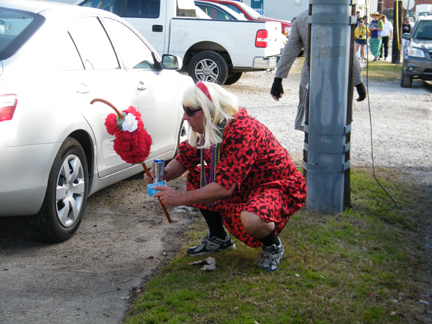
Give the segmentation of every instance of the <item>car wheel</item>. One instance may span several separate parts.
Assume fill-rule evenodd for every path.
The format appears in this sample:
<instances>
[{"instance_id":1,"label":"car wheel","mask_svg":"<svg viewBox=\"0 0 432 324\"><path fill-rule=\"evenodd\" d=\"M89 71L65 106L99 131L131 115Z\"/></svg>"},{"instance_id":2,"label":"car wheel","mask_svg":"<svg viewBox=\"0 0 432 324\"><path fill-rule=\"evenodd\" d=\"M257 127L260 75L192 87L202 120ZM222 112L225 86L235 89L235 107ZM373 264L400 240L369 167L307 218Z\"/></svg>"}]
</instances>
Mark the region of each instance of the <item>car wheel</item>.
<instances>
[{"instance_id":1,"label":"car wheel","mask_svg":"<svg viewBox=\"0 0 432 324\"><path fill-rule=\"evenodd\" d=\"M226 81L225 80L225 85L230 85L235 83L240 80L243 74L243 72L234 72L230 74L229 74Z\"/></svg>"},{"instance_id":2,"label":"car wheel","mask_svg":"<svg viewBox=\"0 0 432 324\"><path fill-rule=\"evenodd\" d=\"M412 77L406 76L404 72L404 68L402 66L401 81L401 87L411 87L412 85Z\"/></svg>"},{"instance_id":3,"label":"car wheel","mask_svg":"<svg viewBox=\"0 0 432 324\"><path fill-rule=\"evenodd\" d=\"M188 67L188 74L191 76L195 83L199 81L203 81L212 82L219 84L224 84L228 76L228 67L226 62L224 58L219 54L215 52L209 51L203 51L194 56L191 60Z\"/></svg>"},{"instance_id":4,"label":"car wheel","mask_svg":"<svg viewBox=\"0 0 432 324\"><path fill-rule=\"evenodd\" d=\"M181 123L178 135L178 144L176 149L175 156L177 156L179 152L179 147L180 143L188 139L189 137L189 126L187 122L183 120L182 119L182 123Z\"/></svg>"},{"instance_id":5,"label":"car wheel","mask_svg":"<svg viewBox=\"0 0 432 324\"><path fill-rule=\"evenodd\" d=\"M66 241L74 235L80 224L86 205L88 194L88 169L86 157L84 151L79 142L72 138L67 138L61 147L56 157L50 172L46 194L41 210L36 215L26 217L28 230L33 238L39 241L45 241L55 243Z\"/></svg>"}]
</instances>

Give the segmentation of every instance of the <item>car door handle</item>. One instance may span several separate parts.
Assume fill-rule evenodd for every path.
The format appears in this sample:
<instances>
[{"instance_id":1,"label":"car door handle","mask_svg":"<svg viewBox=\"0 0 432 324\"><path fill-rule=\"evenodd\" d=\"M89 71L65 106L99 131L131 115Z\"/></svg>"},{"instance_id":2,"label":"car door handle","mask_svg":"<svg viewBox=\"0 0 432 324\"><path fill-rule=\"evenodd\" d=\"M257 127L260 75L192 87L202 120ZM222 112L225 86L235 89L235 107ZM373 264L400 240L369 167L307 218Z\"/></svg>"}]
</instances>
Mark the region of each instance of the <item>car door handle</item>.
<instances>
[{"instance_id":1,"label":"car door handle","mask_svg":"<svg viewBox=\"0 0 432 324\"><path fill-rule=\"evenodd\" d=\"M153 25L152 27L152 31L155 32L163 32L163 26L161 25Z\"/></svg>"},{"instance_id":2,"label":"car door handle","mask_svg":"<svg viewBox=\"0 0 432 324\"><path fill-rule=\"evenodd\" d=\"M77 93L86 94L84 93L89 93L90 91L86 84L80 83L82 84L78 85L76 89Z\"/></svg>"},{"instance_id":3,"label":"car door handle","mask_svg":"<svg viewBox=\"0 0 432 324\"><path fill-rule=\"evenodd\" d=\"M144 83L144 82L141 81L138 83L137 90L143 91L141 90L146 90L147 88Z\"/></svg>"}]
</instances>

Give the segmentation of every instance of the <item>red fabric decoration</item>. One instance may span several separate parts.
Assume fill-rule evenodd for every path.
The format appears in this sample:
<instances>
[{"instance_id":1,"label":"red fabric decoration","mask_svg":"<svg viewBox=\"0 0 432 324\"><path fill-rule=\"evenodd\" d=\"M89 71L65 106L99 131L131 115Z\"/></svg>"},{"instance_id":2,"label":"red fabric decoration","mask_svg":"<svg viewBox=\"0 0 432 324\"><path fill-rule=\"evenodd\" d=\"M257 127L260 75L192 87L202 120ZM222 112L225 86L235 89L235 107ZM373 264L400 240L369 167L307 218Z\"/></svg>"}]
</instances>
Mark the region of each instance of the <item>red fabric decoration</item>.
<instances>
[{"instance_id":1,"label":"red fabric decoration","mask_svg":"<svg viewBox=\"0 0 432 324\"><path fill-rule=\"evenodd\" d=\"M114 147L115 152L125 161L132 164L143 163L149 155L152 142L152 138L151 137L144 128L144 125L141 119L141 115L132 105L129 108L123 111L126 115L129 113L133 114L138 122L138 128L132 132L120 130L117 125L118 116L113 113L108 115L105 121L105 124L108 134L115 136Z\"/></svg>"}]
</instances>

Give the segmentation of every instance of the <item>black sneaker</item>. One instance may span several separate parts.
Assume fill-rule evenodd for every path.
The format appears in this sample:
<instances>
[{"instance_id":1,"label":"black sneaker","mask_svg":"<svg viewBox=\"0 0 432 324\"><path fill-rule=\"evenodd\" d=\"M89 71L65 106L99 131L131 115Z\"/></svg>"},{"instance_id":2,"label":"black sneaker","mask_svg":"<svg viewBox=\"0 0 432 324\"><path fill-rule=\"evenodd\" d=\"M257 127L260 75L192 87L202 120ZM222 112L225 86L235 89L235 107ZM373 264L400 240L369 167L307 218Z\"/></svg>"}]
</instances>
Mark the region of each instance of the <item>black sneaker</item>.
<instances>
[{"instance_id":1,"label":"black sneaker","mask_svg":"<svg viewBox=\"0 0 432 324\"><path fill-rule=\"evenodd\" d=\"M223 240L214 236L210 238L210 231L202 240L197 246L189 248L186 253L190 256L199 256L230 249L236 249L236 246L230 235L227 235L225 239Z\"/></svg>"},{"instance_id":2,"label":"black sneaker","mask_svg":"<svg viewBox=\"0 0 432 324\"><path fill-rule=\"evenodd\" d=\"M283 256L284 252L284 248L282 242L278 236L279 245L277 247L275 244L268 246L262 245L262 252L258 255L257 259L261 257L260 261L256 268L256 269L261 270L268 271L276 271Z\"/></svg>"}]
</instances>

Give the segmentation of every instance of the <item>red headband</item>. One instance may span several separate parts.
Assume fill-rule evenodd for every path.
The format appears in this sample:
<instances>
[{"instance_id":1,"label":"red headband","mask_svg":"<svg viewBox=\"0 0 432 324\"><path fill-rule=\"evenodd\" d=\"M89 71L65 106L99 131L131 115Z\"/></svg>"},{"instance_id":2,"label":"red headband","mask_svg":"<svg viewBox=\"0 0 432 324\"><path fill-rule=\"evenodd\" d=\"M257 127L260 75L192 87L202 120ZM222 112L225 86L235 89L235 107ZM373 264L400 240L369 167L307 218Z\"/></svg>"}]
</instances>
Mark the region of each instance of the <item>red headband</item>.
<instances>
[{"instance_id":1,"label":"red headband","mask_svg":"<svg viewBox=\"0 0 432 324\"><path fill-rule=\"evenodd\" d=\"M212 100L208 89L204 83L200 81L195 85L207 96L207 97L212 103Z\"/></svg>"}]
</instances>

